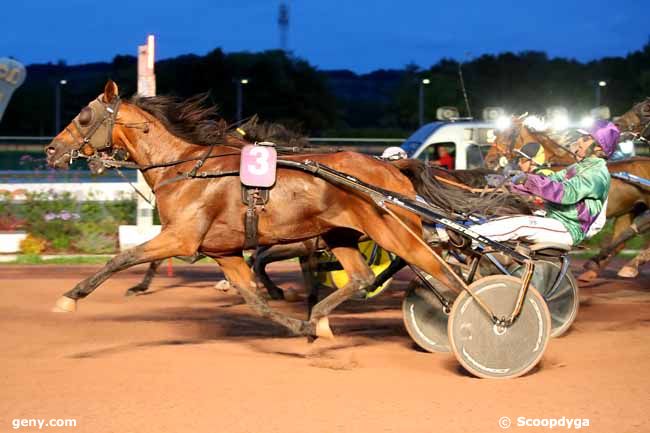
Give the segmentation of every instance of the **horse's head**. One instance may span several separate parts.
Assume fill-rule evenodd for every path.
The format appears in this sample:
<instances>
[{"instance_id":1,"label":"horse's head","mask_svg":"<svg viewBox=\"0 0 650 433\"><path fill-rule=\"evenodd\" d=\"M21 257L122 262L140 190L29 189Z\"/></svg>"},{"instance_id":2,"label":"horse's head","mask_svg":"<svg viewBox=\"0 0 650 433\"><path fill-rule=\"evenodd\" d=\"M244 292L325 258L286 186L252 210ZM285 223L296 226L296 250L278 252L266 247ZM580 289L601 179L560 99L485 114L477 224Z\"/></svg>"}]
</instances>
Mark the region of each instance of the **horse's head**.
<instances>
[{"instance_id":1,"label":"horse's head","mask_svg":"<svg viewBox=\"0 0 650 433\"><path fill-rule=\"evenodd\" d=\"M69 168L71 162L80 157L90 157L117 152L114 143L114 129L120 104L117 85L113 81L109 80L106 85L103 93L81 110L79 114L45 147L46 158L49 166L56 168ZM89 166L93 172L100 172L104 170L102 164L95 160L89 160Z\"/></svg>"},{"instance_id":2,"label":"horse's head","mask_svg":"<svg viewBox=\"0 0 650 433\"><path fill-rule=\"evenodd\" d=\"M622 134L626 133L630 134L640 135L646 138L650 138L650 97L648 97L644 100L636 104L628 111L622 115L614 119L614 123L619 129Z\"/></svg>"},{"instance_id":3,"label":"horse's head","mask_svg":"<svg viewBox=\"0 0 650 433\"><path fill-rule=\"evenodd\" d=\"M523 126L523 117L518 117L512 116L509 127L498 130L495 135L495 139L492 145L488 151L484 159L486 168L492 169L496 169L502 166L499 161L503 158L510 160L514 155L514 150L522 146L521 139L521 130Z\"/></svg>"}]
</instances>

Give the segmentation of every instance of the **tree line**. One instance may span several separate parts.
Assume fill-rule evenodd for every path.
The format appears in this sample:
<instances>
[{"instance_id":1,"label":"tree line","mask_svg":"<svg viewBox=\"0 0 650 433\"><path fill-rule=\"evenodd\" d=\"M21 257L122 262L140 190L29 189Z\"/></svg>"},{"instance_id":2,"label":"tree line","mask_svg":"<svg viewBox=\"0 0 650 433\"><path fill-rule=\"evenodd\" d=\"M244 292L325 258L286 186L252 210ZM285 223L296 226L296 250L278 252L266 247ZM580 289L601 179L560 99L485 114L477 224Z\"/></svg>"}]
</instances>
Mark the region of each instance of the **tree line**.
<instances>
[{"instance_id":1,"label":"tree line","mask_svg":"<svg viewBox=\"0 0 650 433\"><path fill-rule=\"evenodd\" d=\"M465 104L459 81L459 64L455 60L443 59L428 68L408 65L401 69L376 71L360 75L348 70L321 71L306 61L279 50L256 53L225 53L218 48L203 56L185 55L156 62L157 93L186 97L208 91L225 119L233 122L236 108L235 80L248 79L243 89L243 116L259 114L262 119L283 123L308 135L404 136L418 127L418 93L421 80L427 77L431 82L424 87L424 111L426 121L434 120L436 107L455 106L466 116ZM585 113L595 106L595 88L600 80L607 81L607 86L601 89L601 100L616 115L626 111L635 102L650 94L650 40L642 48L620 57L610 57L582 63L572 59L551 58L543 52L531 51L480 56L461 65L472 113L476 118L486 106L502 106L510 113L532 112L543 113L548 106L563 105L573 113ZM119 55L112 62L79 65L53 64L36 64L27 66L27 80L15 93L0 124L0 135L53 135L55 122L55 88L62 79L68 83L61 87L62 124L66 125L79 110L99 93L108 78L116 80L124 97L134 94L137 84L137 58Z\"/></svg>"}]
</instances>

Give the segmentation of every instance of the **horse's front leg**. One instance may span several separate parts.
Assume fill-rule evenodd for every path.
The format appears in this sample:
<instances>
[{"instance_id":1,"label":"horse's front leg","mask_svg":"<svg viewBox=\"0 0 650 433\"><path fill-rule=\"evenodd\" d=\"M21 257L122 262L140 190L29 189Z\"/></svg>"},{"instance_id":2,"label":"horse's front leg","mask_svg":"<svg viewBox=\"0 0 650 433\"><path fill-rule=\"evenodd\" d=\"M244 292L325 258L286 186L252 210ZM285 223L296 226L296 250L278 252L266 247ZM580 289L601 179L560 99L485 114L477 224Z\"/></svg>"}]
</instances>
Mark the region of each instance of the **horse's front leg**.
<instances>
[{"instance_id":1,"label":"horse's front leg","mask_svg":"<svg viewBox=\"0 0 650 433\"><path fill-rule=\"evenodd\" d=\"M200 244L200 240L196 235L190 236L181 230L177 232L174 228L164 228L160 234L151 240L134 248L121 253L109 260L105 266L95 274L83 280L57 300L53 312L72 312L76 310L76 303L78 299L84 298L94 291L98 286L115 273L138 264L162 260L169 257L195 254Z\"/></svg>"},{"instance_id":2,"label":"horse's front leg","mask_svg":"<svg viewBox=\"0 0 650 433\"><path fill-rule=\"evenodd\" d=\"M270 247L259 247L255 253L252 266L255 274L266 289L270 297L275 300L284 299L284 291L272 281L266 272L266 267L269 263L294 257L292 256L288 256L281 250L284 246L272 246Z\"/></svg>"},{"instance_id":3,"label":"horse's front leg","mask_svg":"<svg viewBox=\"0 0 650 433\"><path fill-rule=\"evenodd\" d=\"M130 288L125 292L125 296L132 296L146 291L150 286L151 282L155 275L157 270L163 261L164 260L157 260L151 262L147 271L142 281L136 285Z\"/></svg>"},{"instance_id":4,"label":"horse's front leg","mask_svg":"<svg viewBox=\"0 0 650 433\"><path fill-rule=\"evenodd\" d=\"M308 309L307 318L310 318L314 306L318 303L320 283L314 279L314 272L317 266L316 258L314 253L304 256L299 257L301 270L303 278L306 292L308 293Z\"/></svg>"},{"instance_id":5,"label":"horse's front leg","mask_svg":"<svg viewBox=\"0 0 650 433\"><path fill-rule=\"evenodd\" d=\"M284 299L290 302L297 301L297 296L294 290L289 288L283 289L273 283L266 271L266 266L275 262L309 255L316 249L316 239L311 239L306 241L282 245L275 245L268 247L261 247L256 250L253 266L253 271L260 281L266 288L271 298L272 299Z\"/></svg>"}]
</instances>

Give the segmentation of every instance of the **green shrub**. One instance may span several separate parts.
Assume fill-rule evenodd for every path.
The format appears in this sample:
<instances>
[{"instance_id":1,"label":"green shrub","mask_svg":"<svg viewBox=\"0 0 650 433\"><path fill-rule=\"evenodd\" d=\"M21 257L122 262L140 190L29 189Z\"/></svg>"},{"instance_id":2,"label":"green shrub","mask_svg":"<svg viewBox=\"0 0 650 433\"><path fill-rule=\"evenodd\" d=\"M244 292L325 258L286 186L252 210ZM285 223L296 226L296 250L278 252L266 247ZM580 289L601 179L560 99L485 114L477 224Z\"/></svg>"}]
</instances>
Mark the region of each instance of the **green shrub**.
<instances>
[{"instance_id":1,"label":"green shrub","mask_svg":"<svg viewBox=\"0 0 650 433\"><path fill-rule=\"evenodd\" d=\"M71 193L56 193L50 192L27 193L25 202L16 202L12 200L10 194L0 194L0 221L19 222L32 234L47 241L50 250L61 252L73 252L77 250L90 253L109 253L116 250L119 224L134 224L136 217L136 200L127 199L110 202L92 201L78 202Z\"/></svg>"},{"instance_id":2,"label":"green shrub","mask_svg":"<svg viewBox=\"0 0 650 433\"><path fill-rule=\"evenodd\" d=\"M74 244L75 249L82 253L93 254L106 254L116 251L117 243L116 236L113 236L99 232L89 232L78 239Z\"/></svg>"}]
</instances>

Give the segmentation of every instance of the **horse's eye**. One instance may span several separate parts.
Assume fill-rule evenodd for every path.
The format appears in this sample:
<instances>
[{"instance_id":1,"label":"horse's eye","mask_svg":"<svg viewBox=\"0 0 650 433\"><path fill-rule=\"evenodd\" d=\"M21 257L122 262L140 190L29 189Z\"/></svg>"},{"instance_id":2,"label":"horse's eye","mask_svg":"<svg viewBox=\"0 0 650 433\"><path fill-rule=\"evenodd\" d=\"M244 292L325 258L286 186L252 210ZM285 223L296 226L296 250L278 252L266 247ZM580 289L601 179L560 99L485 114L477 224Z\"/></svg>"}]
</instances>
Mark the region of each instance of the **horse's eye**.
<instances>
[{"instance_id":1,"label":"horse's eye","mask_svg":"<svg viewBox=\"0 0 650 433\"><path fill-rule=\"evenodd\" d=\"M84 107L81 111L78 118L79 124L83 126L88 126L91 122L93 116L93 112L91 108L89 107Z\"/></svg>"}]
</instances>

